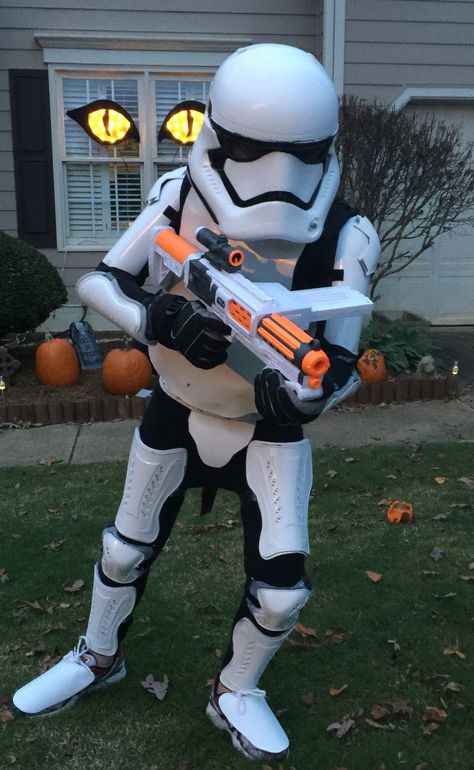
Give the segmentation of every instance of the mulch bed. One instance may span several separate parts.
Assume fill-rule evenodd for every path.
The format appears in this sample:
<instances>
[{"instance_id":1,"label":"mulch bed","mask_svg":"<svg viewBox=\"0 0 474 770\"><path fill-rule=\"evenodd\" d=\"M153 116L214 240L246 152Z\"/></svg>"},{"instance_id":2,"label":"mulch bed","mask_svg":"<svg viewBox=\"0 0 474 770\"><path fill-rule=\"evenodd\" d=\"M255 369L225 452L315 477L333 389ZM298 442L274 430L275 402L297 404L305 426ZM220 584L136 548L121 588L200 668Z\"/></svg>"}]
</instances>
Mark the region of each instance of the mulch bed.
<instances>
[{"instance_id":1,"label":"mulch bed","mask_svg":"<svg viewBox=\"0 0 474 770\"><path fill-rule=\"evenodd\" d=\"M21 362L21 367L3 392L4 398L0 395L0 426L27 426L52 424L97 422L128 419L140 419L144 413L150 398L114 396L106 392L103 386L101 370L82 371L78 385L68 388L57 388L41 385L36 378L34 367L34 355L36 344L21 345L12 352ZM421 378L405 375L401 375L381 383L363 383L354 395L345 402L345 406L388 404L410 401L441 399L455 395L458 391L458 381L456 377ZM98 342L103 356L112 348L121 345L117 339L106 339Z\"/></svg>"}]
</instances>

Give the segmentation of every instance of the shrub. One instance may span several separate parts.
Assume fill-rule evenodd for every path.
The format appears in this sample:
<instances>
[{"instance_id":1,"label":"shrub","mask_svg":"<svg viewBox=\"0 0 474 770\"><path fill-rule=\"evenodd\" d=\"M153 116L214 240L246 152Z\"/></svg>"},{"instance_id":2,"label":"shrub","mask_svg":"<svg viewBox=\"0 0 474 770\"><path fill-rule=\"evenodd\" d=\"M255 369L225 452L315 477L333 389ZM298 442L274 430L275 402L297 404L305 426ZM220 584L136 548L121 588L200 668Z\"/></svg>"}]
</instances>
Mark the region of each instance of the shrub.
<instances>
[{"instance_id":1,"label":"shrub","mask_svg":"<svg viewBox=\"0 0 474 770\"><path fill-rule=\"evenodd\" d=\"M390 322L372 319L362 331L360 341L360 351L374 348L383 352L387 369L397 372L415 370L418 363L425 355L431 354L436 347L427 333L422 329L401 319Z\"/></svg>"},{"instance_id":2,"label":"shrub","mask_svg":"<svg viewBox=\"0 0 474 770\"><path fill-rule=\"evenodd\" d=\"M33 247L0 231L0 268L1 272L0 289L0 339L11 333L17 334L34 329L48 318L50 314L67 300L67 293L63 282L56 269L48 262L47 258Z\"/></svg>"},{"instance_id":3,"label":"shrub","mask_svg":"<svg viewBox=\"0 0 474 770\"><path fill-rule=\"evenodd\" d=\"M473 224L474 188L474 148L466 144L458 127L436 119L432 114L422 117L375 103L368 103L351 96L344 96L341 102L340 123L337 144L341 168L340 195L357 208L372 222L379 235L382 251L377 270L372 280L371 297L375 300L378 281L404 269L432 246L440 236L459 227Z\"/></svg>"}]
</instances>

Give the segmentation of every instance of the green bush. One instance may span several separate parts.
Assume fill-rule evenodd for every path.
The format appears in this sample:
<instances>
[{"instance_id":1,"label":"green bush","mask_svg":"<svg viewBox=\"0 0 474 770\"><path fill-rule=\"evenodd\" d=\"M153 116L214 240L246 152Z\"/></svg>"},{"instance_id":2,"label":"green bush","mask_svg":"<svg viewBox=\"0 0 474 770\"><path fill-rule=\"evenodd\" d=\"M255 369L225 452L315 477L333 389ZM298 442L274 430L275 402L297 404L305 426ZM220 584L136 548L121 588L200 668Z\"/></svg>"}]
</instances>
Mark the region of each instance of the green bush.
<instances>
[{"instance_id":1,"label":"green bush","mask_svg":"<svg viewBox=\"0 0 474 770\"><path fill-rule=\"evenodd\" d=\"M0 231L0 339L11 333L17 334L34 329L49 317L50 313L67 301L67 293L63 282L56 269L48 262L47 258L33 247Z\"/></svg>"},{"instance_id":2,"label":"green bush","mask_svg":"<svg viewBox=\"0 0 474 770\"><path fill-rule=\"evenodd\" d=\"M381 321L373 318L366 327L362 330L359 348L361 352L370 348L378 349L383 353L387 369L397 372L414 370L421 358L432 353L436 347L427 333L417 326L400 319L390 322Z\"/></svg>"}]
</instances>

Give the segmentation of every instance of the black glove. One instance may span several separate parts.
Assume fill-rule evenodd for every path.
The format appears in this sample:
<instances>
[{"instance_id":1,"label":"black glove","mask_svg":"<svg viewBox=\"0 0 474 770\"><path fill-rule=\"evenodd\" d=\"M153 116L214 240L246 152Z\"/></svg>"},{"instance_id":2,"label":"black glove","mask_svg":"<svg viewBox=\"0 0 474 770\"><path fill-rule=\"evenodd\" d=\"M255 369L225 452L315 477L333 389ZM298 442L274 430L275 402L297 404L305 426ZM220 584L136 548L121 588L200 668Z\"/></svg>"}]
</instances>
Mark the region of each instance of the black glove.
<instances>
[{"instance_id":1,"label":"black glove","mask_svg":"<svg viewBox=\"0 0 474 770\"><path fill-rule=\"evenodd\" d=\"M258 412L267 420L280 425L295 425L307 423L315 419L321 412L324 406L324 397L312 400L300 400L295 393L286 387L284 377L278 370L265 368L255 379L255 401Z\"/></svg>"},{"instance_id":2,"label":"black glove","mask_svg":"<svg viewBox=\"0 0 474 770\"><path fill-rule=\"evenodd\" d=\"M292 391L285 386L285 379L277 370L265 369L255 378L255 401L258 412L266 419L280 425L289 425L306 424L317 418L320 414L341 401L356 389L360 381L354 369L357 356L349 351L339 346L332 345L323 339L321 347L329 357L331 365L324 376L322 384L323 392L319 398L308 400L302 400Z\"/></svg>"},{"instance_id":3,"label":"black glove","mask_svg":"<svg viewBox=\"0 0 474 770\"><path fill-rule=\"evenodd\" d=\"M210 369L224 363L227 357L226 351L231 342L224 336L231 334L231 329L199 301L190 301L179 295L165 294L155 296L147 308L147 323L146 336L173 350L181 352L190 363L201 369Z\"/></svg>"}]
</instances>

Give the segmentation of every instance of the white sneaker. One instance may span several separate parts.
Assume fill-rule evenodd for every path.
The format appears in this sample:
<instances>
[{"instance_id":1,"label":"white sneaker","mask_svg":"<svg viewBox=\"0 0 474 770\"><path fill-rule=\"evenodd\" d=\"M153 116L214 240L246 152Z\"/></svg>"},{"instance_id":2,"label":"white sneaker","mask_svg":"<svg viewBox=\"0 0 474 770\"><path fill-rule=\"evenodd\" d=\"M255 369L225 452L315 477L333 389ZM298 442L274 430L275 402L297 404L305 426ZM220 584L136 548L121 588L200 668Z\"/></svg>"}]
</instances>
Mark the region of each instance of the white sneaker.
<instances>
[{"instance_id":1,"label":"white sneaker","mask_svg":"<svg viewBox=\"0 0 474 770\"><path fill-rule=\"evenodd\" d=\"M125 666L120 647L111 666L106 668L99 667L95 658L88 648L84 637L80 637L77 645L56 665L18 690L13 697L13 704L28 716L44 716L61 711L72 706L83 695L106 687L124 678L126 674Z\"/></svg>"},{"instance_id":2,"label":"white sneaker","mask_svg":"<svg viewBox=\"0 0 474 770\"><path fill-rule=\"evenodd\" d=\"M272 762L283 758L288 754L289 742L283 729L265 700L266 692L256 688L247 690L233 691L217 694L218 679L213 687L207 708L206 713L217 728L228 732L231 737L234 747L249 759L264 760Z\"/></svg>"}]
</instances>

